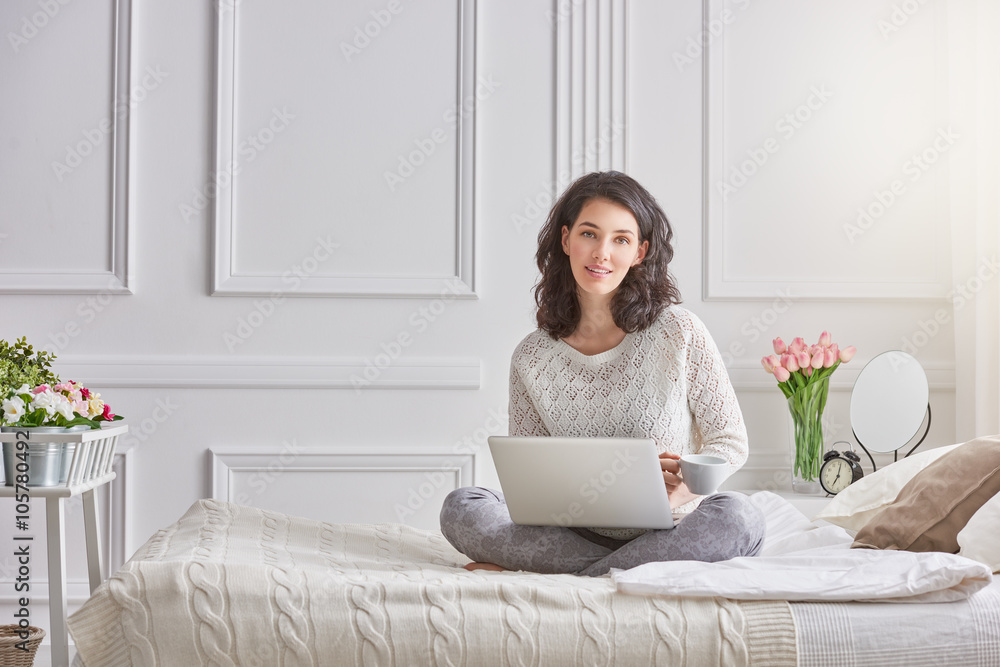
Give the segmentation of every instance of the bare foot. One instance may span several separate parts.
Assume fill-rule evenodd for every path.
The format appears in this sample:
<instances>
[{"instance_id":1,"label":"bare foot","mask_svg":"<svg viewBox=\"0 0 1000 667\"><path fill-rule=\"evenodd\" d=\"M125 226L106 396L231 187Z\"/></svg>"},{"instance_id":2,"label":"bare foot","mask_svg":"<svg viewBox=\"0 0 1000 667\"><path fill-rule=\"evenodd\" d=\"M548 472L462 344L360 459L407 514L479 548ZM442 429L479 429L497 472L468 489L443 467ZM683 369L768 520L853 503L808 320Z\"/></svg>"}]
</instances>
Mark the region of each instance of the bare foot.
<instances>
[{"instance_id":1,"label":"bare foot","mask_svg":"<svg viewBox=\"0 0 1000 667\"><path fill-rule=\"evenodd\" d=\"M484 563L474 562L468 564L464 566L464 569L471 571L478 570L501 571L505 571L505 569L495 564L491 563Z\"/></svg>"}]
</instances>

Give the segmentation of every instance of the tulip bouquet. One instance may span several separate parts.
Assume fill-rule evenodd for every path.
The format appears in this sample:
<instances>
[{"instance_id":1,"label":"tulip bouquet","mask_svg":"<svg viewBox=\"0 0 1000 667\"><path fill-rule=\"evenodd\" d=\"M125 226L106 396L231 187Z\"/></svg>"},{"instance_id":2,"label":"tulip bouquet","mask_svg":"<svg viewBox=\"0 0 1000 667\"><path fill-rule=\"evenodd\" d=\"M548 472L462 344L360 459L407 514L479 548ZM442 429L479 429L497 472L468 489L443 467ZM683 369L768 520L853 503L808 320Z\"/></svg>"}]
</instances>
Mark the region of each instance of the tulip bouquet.
<instances>
[{"instance_id":1,"label":"tulip bouquet","mask_svg":"<svg viewBox=\"0 0 1000 667\"><path fill-rule=\"evenodd\" d=\"M832 343L830 334L824 330L817 344L809 346L800 336L787 345L779 337L773 340L774 354L762 358L762 364L766 372L774 375L780 389L786 398L793 423L795 451L793 469L793 488L798 483L810 483L816 487L824 453L822 426L822 415L826 405L829 388L829 378L841 363L848 363L857 351L853 345L841 350L836 343Z\"/></svg>"},{"instance_id":2,"label":"tulip bouquet","mask_svg":"<svg viewBox=\"0 0 1000 667\"><path fill-rule=\"evenodd\" d=\"M50 426L65 427L85 425L93 429L101 428L101 422L121 420L123 418L111 412L110 406L103 401L99 393L93 392L73 381L51 384L42 384L32 387L27 384L11 391L0 403L0 424L5 426L28 427Z\"/></svg>"}]
</instances>

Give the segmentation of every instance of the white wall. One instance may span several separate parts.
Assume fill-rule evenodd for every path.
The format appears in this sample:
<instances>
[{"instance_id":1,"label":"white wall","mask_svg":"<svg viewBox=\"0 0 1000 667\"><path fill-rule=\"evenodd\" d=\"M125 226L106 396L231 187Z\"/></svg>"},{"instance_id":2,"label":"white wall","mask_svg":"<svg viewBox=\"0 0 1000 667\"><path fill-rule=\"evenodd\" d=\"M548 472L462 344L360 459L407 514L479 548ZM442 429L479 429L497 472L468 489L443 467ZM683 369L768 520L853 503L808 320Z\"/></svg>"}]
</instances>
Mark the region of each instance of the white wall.
<instances>
[{"instance_id":1,"label":"white wall","mask_svg":"<svg viewBox=\"0 0 1000 667\"><path fill-rule=\"evenodd\" d=\"M955 361L950 299L950 170L997 151L955 127L959 140L914 181L905 163L953 124L952 74L964 61L947 22L975 16L975 3L911 2L913 13L896 15L898 2L789 3L601 0L407 2L122 2L117 37L111 0L69 3L12 0L0 6L5 45L0 46L0 338L23 336L58 353L57 371L95 387L132 426L113 496L111 551L115 565L199 498L212 495L334 521L399 521L433 527L441 498L455 485L496 482L482 447L487 434L505 432L507 367L513 345L533 327L534 237L552 199L572 176L591 169L625 168L655 193L675 226L675 273L688 307L704 319L727 359L751 434L751 459L730 485L747 489L787 487L788 427L783 399L759 365L774 336L815 338L825 329L860 353L835 375L828 440L850 439L848 398L855 375L873 355L911 342L930 379L934 418L926 447L956 442ZM849 227L897 179L905 185L887 211L859 234ZM731 173L763 149L768 156L743 183ZM72 593L85 598L83 562L69 565ZM115 46L119 46L119 96L131 90L131 103L113 105ZM941 308L948 309L948 323L920 337ZM707 49L698 45L704 16L711 22ZM10 533L6 506L0 515L0 541ZM89 154L65 168L73 151ZM735 186L723 199L719 182Z\"/></svg>"}]
</instances>

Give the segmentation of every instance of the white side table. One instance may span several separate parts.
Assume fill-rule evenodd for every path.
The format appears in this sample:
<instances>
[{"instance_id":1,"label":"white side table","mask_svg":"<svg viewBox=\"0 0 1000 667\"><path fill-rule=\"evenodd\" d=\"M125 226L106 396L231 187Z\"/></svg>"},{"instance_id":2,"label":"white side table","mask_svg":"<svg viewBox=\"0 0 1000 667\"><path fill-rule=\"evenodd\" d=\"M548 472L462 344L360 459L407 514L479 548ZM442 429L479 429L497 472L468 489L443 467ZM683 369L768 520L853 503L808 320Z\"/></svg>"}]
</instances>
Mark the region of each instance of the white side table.
<instances>
[{"instance_id":1,"label":"white side table","mask_svg":"<svg viewBox=\"0 0 1000 667\"><path fill-rule=\"evenodd\" d=\"M67 618L66 559L64 499L78 495L82 495L90 592L93 593L106 577L107 566L101 552L99 517L95 489L114 480L116 475L111 468L118 436L128 431L128 426L120 423L89 431L38 435L34 439L48 442L77 443L66 484L52 487L27 487L32 500L45 498L46 530L48 559L50 635L52 665L69 665ZM17 486L0 486L0 498L14 498L19 490ZM19 437L16 432L0 433L0 443L15 443ZM15 545L31 543L27 541L15 541Z\"/></svg>"}]
</instances>

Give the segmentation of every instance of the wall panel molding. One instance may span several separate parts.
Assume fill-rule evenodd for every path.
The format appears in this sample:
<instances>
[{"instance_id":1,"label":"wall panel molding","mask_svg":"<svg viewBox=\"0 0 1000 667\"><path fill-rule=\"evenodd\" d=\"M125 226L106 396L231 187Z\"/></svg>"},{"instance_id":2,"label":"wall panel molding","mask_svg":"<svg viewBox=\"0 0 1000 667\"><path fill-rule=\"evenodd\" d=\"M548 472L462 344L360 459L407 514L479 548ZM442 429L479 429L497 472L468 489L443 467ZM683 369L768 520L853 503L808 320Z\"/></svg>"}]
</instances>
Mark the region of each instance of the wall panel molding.
<instances>
[{"instance_id":1,"label":"wall panel molding","mask_svg":"<svg viewBox=\"0 0 1000 667\"><path fill-rule=\"evenodd\" d=\"M36 272L7 272L0 270L0 294L131 294L133 290L133 251L132 217L130 210L130 160L131 114L130 110L132 43L132 0L114 0L115 21L109 59L112 71L112 89L106 119L110 124L111 168L108 174L107 195L112 210L107 230L111 264L106 270L67 273L55 268L40 267Z\"/></svg>"},{"instance_id":2,"label":"wall panel molding","mask_svg":"<svg viewBox=\"0 0 1000 667\"><path fill-rule=\"evenodd\" d=\"M750 391L773 392L780 395L776 380L764 371L759 360L738 359L727 367L734 388L738 391ZM956 368L953 362L921 362L927 376L930 390L943 392L954 391L956 387ZM847 365L841 365L830 379L830 390L840 392L851 392L858 375L870 359L855 358Z\"/></svg>"},{"instance_id":3,"label":"wall panel molding","mask_svg":"<svg viewBox=\"0 0 1000 667\"><path fill-rule=\"evenodd\" d=\"M727 144L726 117L727 79L726 60L728 29L722 29L704 48L702 59L703 89L703 243L702 292L703 300L741 301L773 299L775 294L786 293L796 300L814 300L848 302L880 300L908 300L943 301L948 290L947 253L933 252L931 276L878 280L845 276L841 279L820 278L785 279L780 273L780 241L776 239L769 257L770 275L733 275L727 263L727 257L747 251L726 241L727 204L717 191L718 184L727 182L726 148ZM736 10L728 0L702 0L703 25L707 26L726 11L738 16L742 9ZM934 50L945 55L948 50L945 16L936 21ZM939 193L933 206L935 220L948 221L947 195ZM937 87L946 92L948 87L942 66L932 73ZM929 11L946 13L946 8L935 5ZM834 233L840 233L840 222L831 222ZM884 183L873 183L872 188L885 187ZM779 199L784 193L776 192L774 196Z\"/></svg>"},{"instance_id":4,"label":"wall panel molding","mask_svg":"<svg viewBox=\"0 0 1000 667\"><path fill-rule=\"evenodd\" d=\"M475 179L477 56L477 0L457 0L459 19L457 28L456 103L473 105L471 113L458 114L455 120L456 163L454 243L456 250L453 275L381 273L346 275L314 274L291 291L283 273L262 275L239 272L236 268L235 237L240 229L233 198L235 188L229 183L217 183L214 217L214 265L212 295L263 295L349 297L425 297L475 298ZM234 183L239 171L232 166L238 163L238 111L235 102L240 64L236 53L238 16L241 9L238 2L228 11L218 13L216 63L216 125L215 174L230 174Z\"/></svg>"},{"instance_id":5,"label":"wall panel molding","mask_svg":"<svg viewBox=\"0 0 1000 667\"><path fill-rule=\"evenodd\" d=\"M567 185L580 176L593 171L615 170L627 171L627 124L628 66L627 57L628 7L627 0L585 0L566 4L557 0L554 15L556 23L556 140L555 183Z\"/></svg>"},{"instance_id":6,"label":"wall panel molding","mask_svg":"<svg viewBox=\"0 0 1000 667\"><path fill-rule=\"evenodd\" d=\"M211 474L211 495L214 499L341 523L405 523L431 529L438 529L438 516L444 496L454 489L475 484L476 453L457 452L456 448L426 447L410 450L397 447L303 447L285 442L281 447L214 447L209 450ZM318 500L301 508L302 497ZM277 489L279 477L285 486ZM283 508L282 504L290 504L291 510ZM365 498L357 497L363 489Z\"/></svg>"},{"instance_id":7,"label":"wall panel molding","mask_svg":"<svg viewBox=\"0 0 1000 667\"><path fill-rule=\"evenodd\" d=\"M384 359L379 354L373 359L345 358L218 356L162 356L94 356L60 357L60 373L90 386L105 388L321 389L479 389L481 382L481 362L477 359Z\"/></svg>"}]
</instances>

